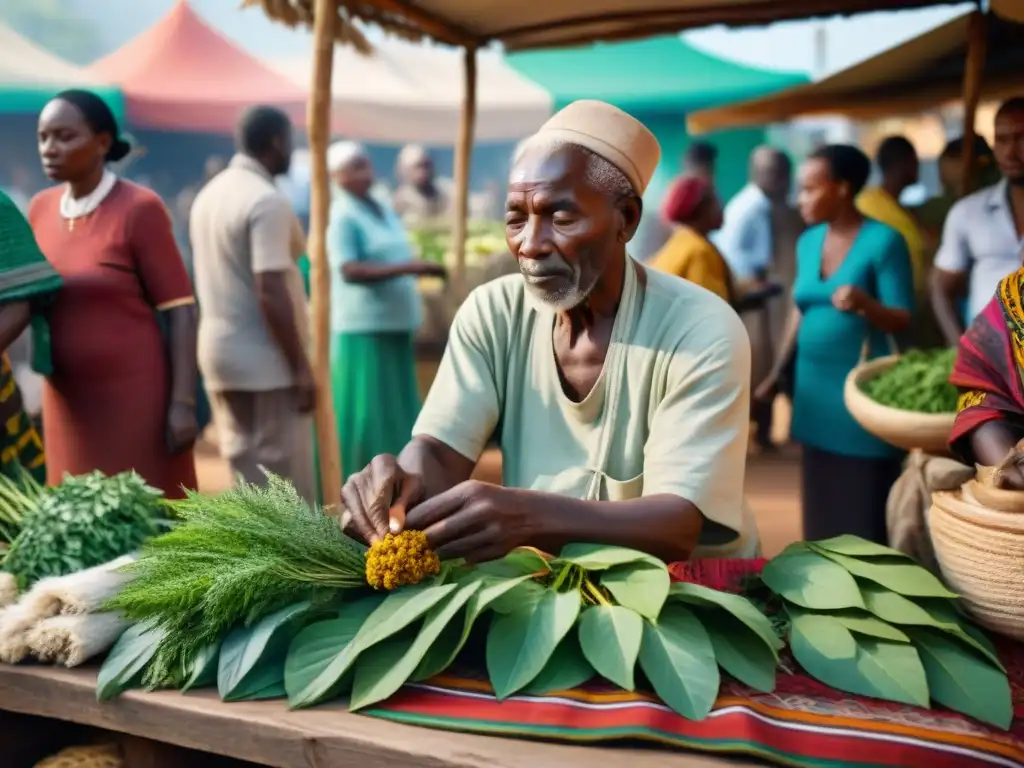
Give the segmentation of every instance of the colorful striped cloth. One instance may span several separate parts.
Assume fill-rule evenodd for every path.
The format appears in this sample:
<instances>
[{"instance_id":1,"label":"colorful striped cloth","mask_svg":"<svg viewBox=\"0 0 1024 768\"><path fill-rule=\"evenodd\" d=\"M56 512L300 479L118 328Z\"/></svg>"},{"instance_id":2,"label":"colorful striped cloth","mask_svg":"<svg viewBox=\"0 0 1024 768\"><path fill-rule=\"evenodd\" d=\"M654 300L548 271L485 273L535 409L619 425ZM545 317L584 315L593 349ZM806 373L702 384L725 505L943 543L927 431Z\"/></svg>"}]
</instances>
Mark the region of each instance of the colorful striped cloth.
<instances>
[{"instance_id":1,"label":"colorful striped cloth","mask_svg":"<svg viewBox=\"0 0 1024 768\"><path fill-rule=\"evenodd\" d=\"M423 684L409 685L381 706L364 714L415 725L461 731L572 742L643 741L679 749L751 756L782 765L839 768L866 766L897 766L909 768L971 768L975 766L1024 767L1024 647L1007 641L998 648L1011 678L1016 715L1010 734L996 731L971 719L943 709L928 710L851 695L830 688L804 675L790 657L785 657L774 693L762 694L725 678L719 698L709 718L697 723L678 716L651 696L598 686L542 696L517 695L500 704L492 696L484 674L470 671L441 675ZM672 566L673 578L738 592L743 579L760 572L764 560L710 560Z\"/></svg>"}]
</instances>

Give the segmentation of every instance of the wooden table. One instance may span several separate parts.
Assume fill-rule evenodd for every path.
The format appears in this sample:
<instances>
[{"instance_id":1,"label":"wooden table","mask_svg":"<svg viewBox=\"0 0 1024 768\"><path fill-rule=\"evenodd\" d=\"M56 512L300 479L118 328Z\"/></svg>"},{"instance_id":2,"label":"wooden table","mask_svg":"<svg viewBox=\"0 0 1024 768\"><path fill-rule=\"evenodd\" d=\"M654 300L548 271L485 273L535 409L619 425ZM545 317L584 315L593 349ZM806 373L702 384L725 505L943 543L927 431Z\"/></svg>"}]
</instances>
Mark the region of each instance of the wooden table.
<instances>
[{"instance_id":1,"label":"wooden table","mask_svg":"<svg viewBox=\"0 0 1024 768\"><path fill-rule=\"evenodd\" d=\"M149 693L131 692L112 702L95 701L95 670L0 665L0 710L98 728L143 739L278 768L532 768L587 766L606 768L713 768L725 766L751 766L759 763L727 761L677 751L573 746L463 734L410 726L348 713L342 705L324 705L307 710L289 711L283 701L222 703L211 690L185 695L175 691ZM19 734L0 734L0 743L11 743Z\"/></svg>"}]
</instances>

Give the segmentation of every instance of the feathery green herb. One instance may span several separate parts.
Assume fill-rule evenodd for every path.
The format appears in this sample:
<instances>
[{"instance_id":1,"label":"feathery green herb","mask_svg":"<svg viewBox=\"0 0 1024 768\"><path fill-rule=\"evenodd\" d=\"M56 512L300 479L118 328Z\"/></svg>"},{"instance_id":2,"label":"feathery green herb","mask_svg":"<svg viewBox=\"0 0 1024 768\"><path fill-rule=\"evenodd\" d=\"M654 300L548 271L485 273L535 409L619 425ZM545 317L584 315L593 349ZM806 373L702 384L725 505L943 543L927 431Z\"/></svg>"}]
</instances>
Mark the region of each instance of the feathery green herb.
<instances>
[{"instance_id":1,"label":"feathery green herb","mask_svg":"<svg viewBox=\"0 0 1024 768\"><path fill-rule=\"evenodd\" d=\"M913 349L902 355L896 364L864 384L863 390L874 400L880 404L906 411L932 414L955 413L959 390L948 381L954 365L957 350L953 348L930 350Z\"/></svg>"},{"instance_id":2,"label":"feathery green herb","mask_svg":"<svg viewBox=\"0 0 1024 768\"><path fill-rule=\"evenodd\" d=\"M146 684L152 687L179 685L199 653L208 644L218 642L235 625L248 625L287 605L304 600L323 603L335 597L339 588L365 587L365 548L342 533L337 521L308 506L288 482L272 475L266 488L249 484L213 497L191 492L185 500L172 504L179 521L170 532L147 543L137 561L126 568L135 577L106 606L135 621L149 620L166 632L146 675Z\"/></svg>"}]
</instances>

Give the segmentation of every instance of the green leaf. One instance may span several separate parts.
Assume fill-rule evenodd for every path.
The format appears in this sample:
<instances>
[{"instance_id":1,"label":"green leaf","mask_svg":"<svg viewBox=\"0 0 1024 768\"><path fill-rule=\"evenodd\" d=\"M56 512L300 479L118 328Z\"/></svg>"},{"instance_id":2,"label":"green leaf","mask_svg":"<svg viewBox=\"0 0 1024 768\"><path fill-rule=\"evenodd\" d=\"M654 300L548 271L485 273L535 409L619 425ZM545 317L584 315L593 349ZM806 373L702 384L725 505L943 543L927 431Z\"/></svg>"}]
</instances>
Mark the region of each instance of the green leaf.
<instances>
[{"instance_id":1,"label":"green leaf","mask_svg":"<svg viewBox=\"0 0 1024 768\"><path fill-rule=\"evenodd\" d=\"M597 571L604 570L617 566L635 563L646 563L666 570L666 565L660 560L644 552L627 548L604 545L584 543L574 543L565 546L559 555L558 560L570 562L590 571Z\"/></svg>"},{"instance_id":2,"label":"green leaf","mask_svg":"<svg viewBox=\"0 0 1024 768\"><path fill-rule=\"evenodd\" d=\"M181 691L183 693L190 690L208 687L216 684L221 642L216 642L206 646L199 651L192 662L191 671Z\"/></svg>"},{"instance_id":3,"label":"green leaf","mask_svg":"<svg viewBox=\"0 0 1024 768\"><path fill-rule=\"evenodd\" d=\"M767 563L761 574L762 581L774 592L789 601L805 608L821 610L832 610L848 608L863 608L864 604L856 581L842 566L814 552L799 549L787 550Z\"/></svg>"},{"instance_id":4,"label":"green leaf","mask_svg":"<svg viewBox=\"0 0 1024 768\"><path fill-rule=\"evenodd\" d=\"M686 582L674 582L670 588L670 598L677 599L696 607L699 619L702 615L700 608L715 607L724 609L757 635L772 649L774 656L785 645L775 633L770 620L749 600L743 596L713 589L697 584Z\"/></svg>"},{"instance_id":5,"label":"green leaf","mask_svg":"<svg viewBox=\"0 0 1024 768\"><path fill-rule=\"evenodd\" d=\"M826 551L851 557L898 557L909 559L907 555L896 550L850 534L844 534L833 538L812 542L807 542L808 546L813 549Z\"/></svg>"},{"instance_id":6,"label":"green leaf","mask_svg":"<svg viewBox=\"0 0 1024 768\"><path fill-rule=\"evenodd\" d=\"M538 573L547 573L551 571L550 563L538 550L528 547L521 547L511 551L503 558L503 562L507 563L518 569L521 575L532 575Z\"/></svg>"},{"instance_id":7,"label":"green leaf","mask_svg":"<svg viewBox=\"0 0 1024 768\"><path fill-rule=\"evenodd\" d=\"M350 645L367 619L386 600L383 595L375 594L344 606L338 618L314 623L301 630L292 640L285 659L284 684L291 707L307 706L316 702L311 699L311 688L323 699L345 692L351 680L348 667L342 669L335 682L325 691L313 686Z\"/></svg>"},{"instance_id":8,"label":"green leaf","mask_svg":"<svg viewBox=\"0 0 1024 768\"><path fill-rule=\"evenodd\" d=\"M543 669L559 644L575 623L580 611L580 594L576 591L560 593L547 589L545 594L537 604L494 618L488 633L486 645L486 660L489 677L497 699L503 700L532 682Z\"/></svg>"},{"instance_id":9,"label":"green leaf","mask_svg":"<svg viewBox=\"0 0 1024 768\"><path fill-rule=\"evenodd\" d=\"M452 621L443 630L440 636L427 652L412 677L416 681L426 680L442 672L450 666L467 641L475 622L490 606L519 585L529 580L530 576L520 576L510 580L498 580L488 576L479 576L475 579L481 584L481 588L469 599L464 612L462 622Z\"/></svg>"},{"instance_id":10,"label":"green leaf","mask_svg":"<svg viewBox=\"0 0 1024 768\"><path fill-rule=\"evenodd\" d=\"M522 692L531 695L543 695L575 689L592 679L596 673L584 656L577 633L568 632L542 670Z\"/></svg>"},{"instance_id":11,"label":"green leaf","mask_svg":"<svg viewBox=\"0 0 1024 768\"><path fill-rule=\"evenodd\" d=\"M284 658L294 633L296 621L306 614L311 605L307 600L274 612L249 627L240 627L230 632L223 642L220 650L217 679L219 695L223 701L237 701L246 699L254 692L264 689L276 681L284 681Z\"/></svg>"},{"instance_id":12,"label":"green leaf","mask_svg":"<svg viewBox=\"0 0 1024 768\"><path fill-rule=\"evenodd\" d=\"M427 586L419 585L401 588L390 593L378 607L366 618L355 637L331 660L318 676L293 698L289 688L289 700L293 707L311 706L337 694L336 686L343 685L348 672L361 652L398 633L418 619L457 588L456 583L440 586Z\"/></svg>"},{"instance_id":13,"label":"green leaf","mask_svg":"<svg viewBox=\"0 0 1024 768\"><path fill-rule=\"evenodd\" d=\"M990 638L978 627L965 620L960 625L960 633L952 632L962 641L966 643L979 652L1001 671L1006 671Z\"/></svg>"},{"instance_id":14,"label":"green leaf","mask_svg":"<svg viewBox=\"0 0 1024 768\"><path fill-rule=\"evenodd\" d=\"M1010 684L1005 674L986 663L940 632L926 628L913 628L908 630L916 645L927 676L928 687L933 700L949 708L1005 730L1009 729L1014 715Z\"/></svg>"},{"instance_id":15,"label":"green leaf","mask_svg":"<svg viewBox=\"0 0 1024 768\"><path fill-rule=\"evenodd\" d=\"M920 658L912 645L853 634L833 616L805 613L798 610L790 610L791 622L790 647L794 657L808 674L829 686L855 694L885 699L927 708L929 700L927 682ZM853 654L849 654L850 643L853 647Z\"/></svg>"},{"instance_id":16,"label":"green leaf","mask_svg":"<svg viewBox=\"0 0 1024 768\"><path fill-rule=\"evenodd\" d=\"M397 643L386 649L384 643L370 648L360 656L355 668L355 675L349 709L355 711L388 698L407 682L427 652L454 617L481 586L480 582L472 582L461 586L450 598L439 603L428 611L418 632L410 642ZM400 656L391 658L399 644L405 649Z\"/></svg>"},{"instance_id":17,"label":"green leaf","mask_svg":"<svg viewBox=\"0 0 1024 768\"><path fill-rule=\"evenodd\" d=\"M839 611L828 614L837 620L845 627L852 632L896 642L910 642L910 638L902 631L867 612L854 609L848 609L843 611Z\"/></svg>"},{"instance_id":18,"label":"green leaf","mask_svg":"<svg viewBox=\"0 0 1024 768\"><path fill-rule=\"evenodd\" d=\"M720 608L705 608L697 614L710 639L717 663L730 675L753 689L766 693L774 691L776 683L777 656L774 646L767 645L760 635L751 631L746 625L727 611Z\"/></svg>"},{"instance_id":19,"label":"green leaf","mask_svg":"<svg viewBox=\"0 0 1024 768\"><path fill-rule=\"evenodd\" d=\"M638 613L626 607L610 605L597 605L585 609L579 621L578 636L581 651L590 666L606 679L626 690L631 691L635 689L634 672L643 634L643 619Z\"/></svg>"},{"instance_id":20,"label":"green leaf","mask_svg":"<svg viewBox=\"0 0 1024 768\"><path fill-rule=\"evenodd\" d=\"M148 621L130 626L115 643L97 674L97 701L107 701L117 697L123 692L136 684L145 668L153 658L165 634L162 628L152 626Z\"/></svg>"},{"instance_id":21,"label":"green leaf","mask_svg":"<svg viewBox=\"0 0 1024 768\"><path fill-rule=\"evenodd\" d=\"M490 609L497 613L505 614L522 609L529 605L536 605L548 590L545 586L529 577L516 577L520 580L492 602ZM506 581L511 577L505 577Z\"/></svg>"},{"instance_id":22,"label":"green leaf","mask_svg":"<svg viewBox=\"0 0 1024 768\"><path fill-rule=\"evenodd\" d=\"M918 564L902 556L896 557L879 557L868 560L862 560L826 551L820 552L854 576L872 581L905 596L946 598L955 599L958 595L948 590L936 576Z\"/></svg>"},{"instance_id":23,"label":"green leaf","mask_svg":"<svg viewBox=\"0 0 1024 768\"><path fill-rule=\"evenodd\" d=\"M637 562L629 564L614 566L602 573L600 585L607 589L619 604L635 611L646 618L657 619L668 596L671 580L666 568L663 564L655 566L645 562Z\"/></svg>"},{"instance_id":24,"label":"green leaf","mask_svg":"<svg viewBox=\"0 0 1024 768\"><path fill-rule=\"evenodd\" d=\"M717 697L720 683L720 675L711 641L704 627L692 612L677 604L669 604L662 612L657 622L645 621L639 658L640 666L661 700L679 714L692 720L703 720L711 710Z\"/></svg>"}]
</instances>

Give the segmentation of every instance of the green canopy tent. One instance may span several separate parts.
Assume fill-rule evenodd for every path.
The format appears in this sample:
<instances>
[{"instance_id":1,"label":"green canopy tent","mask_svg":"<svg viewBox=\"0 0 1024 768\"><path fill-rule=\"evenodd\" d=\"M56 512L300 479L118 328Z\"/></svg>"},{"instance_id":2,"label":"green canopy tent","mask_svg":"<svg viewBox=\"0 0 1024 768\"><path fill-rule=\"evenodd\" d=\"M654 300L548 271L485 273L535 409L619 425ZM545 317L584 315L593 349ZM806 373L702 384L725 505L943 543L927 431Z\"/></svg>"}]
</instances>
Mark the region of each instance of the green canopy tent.
<instances>
[{"instance_id":1,"label":"green canopy tent","mask_svg":"<svg viewBox=\"0 0 1024 768\"><path fill-rule=\"evenodd\" d=\"M111 107L120 121L124 119L124 105L120 90L98 82L76 66L52 54L21 36L6 26L0 25L0 114L32 114L38 112L58 91L75 87L87 88L103 98Z\"/></svg>"},{"instance_id":2,"label":"green canopy tent","mask_svg":"<svg viewBox=\"0 0 1024 768\"><path fill-rule=\"evenodd\" d=\"M534 50L507 55L507 64L548 91L553 97L555 110L577 99L590 98L607 101L637 116L654 132L662 146L662 160L645 197L649 201L644 226L634 246L637 256L645 257L658 246L656 208L671 181L680 171L683 154L690 142L685 123L687 113L754 98L809 82L807 74L754 68L705 53L673 35L623 43L599 43L584 47ZM703 137L720 150L716 179L721 195L727 199L745 184L750 152L765 139L764 128L743 128Z\"/></svg>"}]
</instances>

